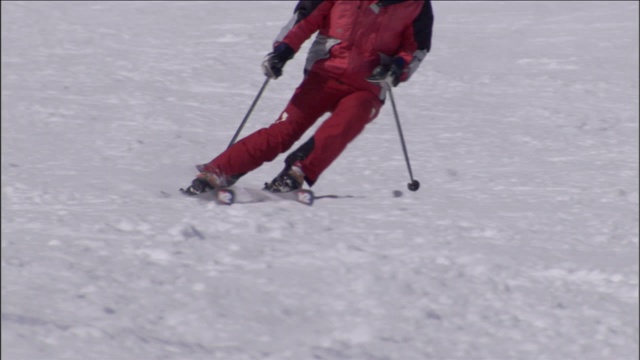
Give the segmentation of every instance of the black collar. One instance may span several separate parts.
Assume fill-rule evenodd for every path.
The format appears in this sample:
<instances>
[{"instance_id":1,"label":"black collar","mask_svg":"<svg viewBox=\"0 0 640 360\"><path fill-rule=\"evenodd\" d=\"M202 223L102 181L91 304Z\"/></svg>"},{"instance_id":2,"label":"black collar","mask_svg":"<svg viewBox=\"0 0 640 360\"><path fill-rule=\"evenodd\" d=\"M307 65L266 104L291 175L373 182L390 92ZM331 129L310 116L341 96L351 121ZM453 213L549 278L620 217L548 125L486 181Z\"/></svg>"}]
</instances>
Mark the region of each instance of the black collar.
<instances>
[{"instance_id":1,"label":"black collar","mask_svg":"<svg viewBox=\"0 0 640 360\"><path fill-rule=\"evenodd\" d=\"M389 6L401 3L406 1L408 0L379 0L377 3L378 6L383 7Z\"/></svg>"}]
</instances>

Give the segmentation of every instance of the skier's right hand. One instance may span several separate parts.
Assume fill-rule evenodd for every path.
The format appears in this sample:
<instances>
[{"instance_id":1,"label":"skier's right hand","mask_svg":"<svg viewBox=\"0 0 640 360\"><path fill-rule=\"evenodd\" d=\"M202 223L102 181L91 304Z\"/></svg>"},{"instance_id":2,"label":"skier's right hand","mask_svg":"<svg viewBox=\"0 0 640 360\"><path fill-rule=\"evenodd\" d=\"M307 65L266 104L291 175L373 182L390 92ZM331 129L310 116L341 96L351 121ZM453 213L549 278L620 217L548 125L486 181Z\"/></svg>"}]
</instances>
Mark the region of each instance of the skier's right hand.
<instances>
[{"instance_id":1,"label":"skier's right hand","mask_svg":"<svg viewBox=\"0 0 640 360\"><path fill-rule=\"evenodd\" d=\"M268 77L272 79L276 79L282 75L282 70L286 62L292 58L293 58L295 52L294 52L293 48L284 42L280 42L275 46L273 51L267 55L266 59L263 61L262 66L264 74Z\"/></svg>"}]
</instances>

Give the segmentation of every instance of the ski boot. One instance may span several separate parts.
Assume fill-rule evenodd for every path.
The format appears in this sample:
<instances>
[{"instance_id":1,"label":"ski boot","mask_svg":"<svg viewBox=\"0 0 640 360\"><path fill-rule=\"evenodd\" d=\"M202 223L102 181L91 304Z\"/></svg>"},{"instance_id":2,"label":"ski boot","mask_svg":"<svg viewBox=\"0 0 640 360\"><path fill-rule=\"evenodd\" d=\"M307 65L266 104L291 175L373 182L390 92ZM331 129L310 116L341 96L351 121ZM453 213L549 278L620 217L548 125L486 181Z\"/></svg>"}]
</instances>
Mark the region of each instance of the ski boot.
<instances>
[{"instance_id":1,"label":"ski boot","mask_svg":"<svg viewBox=\"0 0 640 360\"><path fill-rule=\"evenodd\" d=\"M271 192L278 193L290 192L296 190L301 189L304 183L304 174L298 161L290 167L285 167L285 169L269 183L265 183L264 189Z\"/></svg>"},{"instance_id":2,"label":"ski boot","mask_svg":"<svg viewBox=\"0 0 640 360\"><path fill-rule=\"evenodd\" d=\"M223 188L227 187L231 185L224 176L214 173L206 172L202 172L195 177L190 186L185 189L181 189L182 192L188 195L196 195L217 189Z\"/></svg>"}]
</instances>

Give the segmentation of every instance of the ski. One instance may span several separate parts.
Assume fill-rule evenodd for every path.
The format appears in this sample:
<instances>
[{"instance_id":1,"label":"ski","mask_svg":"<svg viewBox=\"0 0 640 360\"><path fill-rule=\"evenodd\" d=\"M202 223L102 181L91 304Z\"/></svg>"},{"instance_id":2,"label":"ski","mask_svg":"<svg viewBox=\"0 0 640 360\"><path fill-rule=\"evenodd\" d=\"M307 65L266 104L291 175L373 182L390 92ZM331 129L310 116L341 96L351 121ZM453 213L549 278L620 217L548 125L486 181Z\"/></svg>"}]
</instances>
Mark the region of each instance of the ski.
<instances>
[{"instance_id":1,"label":"ski","mask_svg":"<svg viewBox=\"0 0 640 360\"><path fill-rule=\"evenodd\" d=\"M294 201L308 206L312 206L315 198L314 193L310 190L304 189L300 189L289 192L279 193L271 192L267 190L244 187L233 187L232 189L234 193L233 203L252 203L285 200Z\"/></svg>"},{"instance_id":2,"label":"ski","mask_svg":"<svg viewBox=\"0 0 640 360\"><path fill-rule=\"evenodd\" d=\"M245 187L235 187L217 189L196 195L189 195L182 191L184 195L202 200L213 201L220 205L225 205L267 202L272 201L294 201L308 206L312 206L315 198L314 193L310 190L304 189L300 189L289 192L281 193L276 193L265 190Z\"/></svg>"}]
</instances>

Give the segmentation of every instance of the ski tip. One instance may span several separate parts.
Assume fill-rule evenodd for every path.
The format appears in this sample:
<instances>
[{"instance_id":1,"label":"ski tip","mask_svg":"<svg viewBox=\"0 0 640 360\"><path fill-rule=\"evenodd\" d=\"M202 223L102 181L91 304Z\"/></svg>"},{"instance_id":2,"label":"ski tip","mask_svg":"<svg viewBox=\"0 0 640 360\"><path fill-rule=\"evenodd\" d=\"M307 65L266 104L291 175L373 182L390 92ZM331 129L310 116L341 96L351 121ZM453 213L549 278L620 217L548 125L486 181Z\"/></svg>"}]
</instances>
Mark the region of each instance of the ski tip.
<instances>
[{"instance_id":1,"label":"ski tip","mask_svg":"<svg viewBox=\"0 0 640 360\"><path fill-rule=\"evenodd\" d=\"M235 192L231 189L225 188L221 188L223 189L217 189L215 192L215 199L218 204L223 205L231 205L235 202L236 196Z\"/></svg>"},{"instance_id":2,"label":"ski tip","mask_svg":"<svg viewBox=\"0 0 640 360\"><path fill-rule=\"evenodd\" d=\"M314 202L314 193L310 190L302 189L300 189L295 192L296 197L296 201L297 201L308 206L312 206Z\"/></svg>"}]
</instances>

